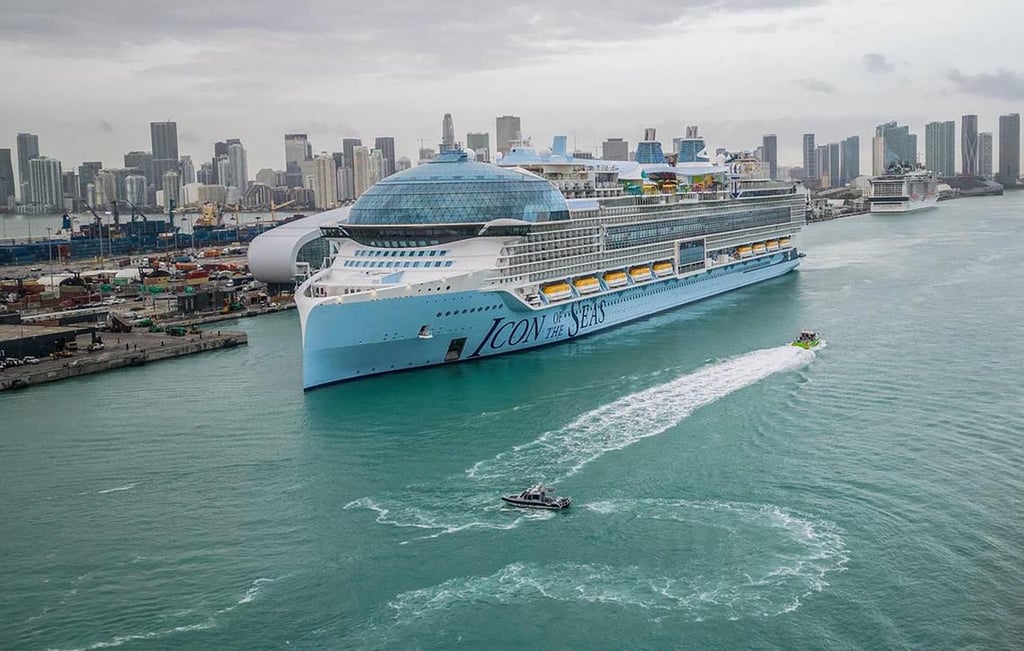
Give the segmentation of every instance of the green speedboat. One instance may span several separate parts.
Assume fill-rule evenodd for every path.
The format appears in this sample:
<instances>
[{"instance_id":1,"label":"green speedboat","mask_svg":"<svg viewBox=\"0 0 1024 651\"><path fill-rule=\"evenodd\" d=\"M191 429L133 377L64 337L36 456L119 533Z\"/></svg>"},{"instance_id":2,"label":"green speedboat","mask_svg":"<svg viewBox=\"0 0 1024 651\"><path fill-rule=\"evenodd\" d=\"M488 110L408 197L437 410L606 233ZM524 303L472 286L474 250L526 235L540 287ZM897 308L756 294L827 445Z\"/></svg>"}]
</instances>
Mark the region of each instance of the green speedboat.
<instances>
[{"instance_id":1,"label":"green speedboat","mask_svg":"<svg viewBox=\"0 0 1024 651\"><path fill-rule=\"evenodd\" d=\"M795 341L793 341L791 345L803 348L808 350L817 347L821 342L819 334L811 330L803 330Z\"/></svg>"}]
</instances>

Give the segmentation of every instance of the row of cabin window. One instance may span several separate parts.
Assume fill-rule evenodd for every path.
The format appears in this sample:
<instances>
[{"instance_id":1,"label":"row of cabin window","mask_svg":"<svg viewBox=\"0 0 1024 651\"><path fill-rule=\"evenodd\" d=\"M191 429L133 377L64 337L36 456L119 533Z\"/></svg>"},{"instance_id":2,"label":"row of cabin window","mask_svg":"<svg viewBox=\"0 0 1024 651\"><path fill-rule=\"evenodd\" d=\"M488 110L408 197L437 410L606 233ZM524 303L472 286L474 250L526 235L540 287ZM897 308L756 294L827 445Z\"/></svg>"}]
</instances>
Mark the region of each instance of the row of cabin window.
<instances>
[{"instance_id":1,"label":"row of cabin window","mask_svg":"<svg viewBox=\"0 0 1024 651\"><path fill-rule=\"evenodd\" d=\"M423 250L417 251L394 250L390 251L366 250L360 249L355 252L356 256L361 257L365 256L372 257L425 257L446 256L449 251L445 250L433 250L427 251Z\"/></svg>"},{"instance_id":2,"label":"row of cabin window","mask_svg":"<svg viewBox=\"0 0 1024 651\"><path fill-rule=\"evenodd\" d=\"M377 267L400 268L407 268L412 267L416 268L439 267L452 267L453 261L409 261L400 262L396 261L368 261L346 260L343 266L348 267Z\"/></svg>"}]
</instances>

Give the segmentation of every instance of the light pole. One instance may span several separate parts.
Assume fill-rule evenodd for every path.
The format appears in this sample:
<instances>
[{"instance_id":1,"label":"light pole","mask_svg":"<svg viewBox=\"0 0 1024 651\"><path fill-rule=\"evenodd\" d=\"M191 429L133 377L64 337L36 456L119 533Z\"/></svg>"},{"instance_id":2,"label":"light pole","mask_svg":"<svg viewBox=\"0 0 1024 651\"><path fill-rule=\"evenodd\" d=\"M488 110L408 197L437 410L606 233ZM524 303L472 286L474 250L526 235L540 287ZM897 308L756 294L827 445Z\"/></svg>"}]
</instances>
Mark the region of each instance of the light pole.
<instances>
[{"instance_id":1,"label":"light pole","mask_svg":"<svg viewBox=\"0 0 1024 651\"><path fill-rule=\"evenodd\" d=\"M51 226L46 228L47 233L48 255L48 262L50 279L51 287L53 282L52 259L52 251Z\"/></svg>"}]
</instances>

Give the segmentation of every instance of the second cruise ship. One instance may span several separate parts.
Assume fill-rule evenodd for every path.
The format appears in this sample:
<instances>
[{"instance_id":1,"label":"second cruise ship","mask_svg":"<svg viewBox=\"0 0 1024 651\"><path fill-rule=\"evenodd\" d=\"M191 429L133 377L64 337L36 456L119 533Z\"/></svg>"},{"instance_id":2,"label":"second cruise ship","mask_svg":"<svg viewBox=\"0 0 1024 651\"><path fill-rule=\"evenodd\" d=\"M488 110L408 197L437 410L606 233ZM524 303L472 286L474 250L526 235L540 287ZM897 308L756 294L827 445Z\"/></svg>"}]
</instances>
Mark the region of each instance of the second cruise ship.
<instances>
[{"instance_id":1,"label":"second cruise ship","mask_svg":"<svg viewBox=\"0 0 1024 651\"><path fill-rule=\"evenodd\" d=\"M539 152L525 144L515 147L496 165L474 161L463 151L444 152L432 161L381 180L358 199L345 222L321 227L333 253L330 266L312 275L295 291L302 331L304 388L383 373L480 358L568 340L787 273L800 263L794 238L805 223L805 193L799 185L771 181L750 158L709 161L700 142L681 142L678 153L664 155L652 132L637 146L636 161L605 161L576 158L566 152L564 137L558 137L550 151Z\"/></svg>"}]
</instances>

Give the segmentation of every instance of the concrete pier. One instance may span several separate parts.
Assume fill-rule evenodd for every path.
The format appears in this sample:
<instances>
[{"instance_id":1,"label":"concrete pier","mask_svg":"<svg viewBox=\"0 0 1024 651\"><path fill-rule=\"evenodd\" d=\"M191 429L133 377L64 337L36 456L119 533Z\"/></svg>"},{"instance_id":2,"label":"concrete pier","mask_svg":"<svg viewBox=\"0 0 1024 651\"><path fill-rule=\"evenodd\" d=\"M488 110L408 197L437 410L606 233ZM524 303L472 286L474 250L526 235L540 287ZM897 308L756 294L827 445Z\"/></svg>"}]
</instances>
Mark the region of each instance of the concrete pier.
<instances>
[{"instance_id":1,"label":"concrete pier","mask_svg":"<svg viewBox=\"0 0 1024 651\"><path fill-rule=\"evenodd\" d=\"M104 344L103 350L86 352L92 337L88 335L79 335L77 339L79 351L71 356L57 359L41 358L38 364L26 364L0 370L0 391L29 387L33 385L96 373L219 349L247 344L247 336L244 332L204 331L199 334L190 334L183 336L172 336L165 333L134 332L130 333L101 333Z\"/></svg>"}]
</instances>

